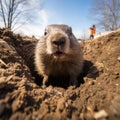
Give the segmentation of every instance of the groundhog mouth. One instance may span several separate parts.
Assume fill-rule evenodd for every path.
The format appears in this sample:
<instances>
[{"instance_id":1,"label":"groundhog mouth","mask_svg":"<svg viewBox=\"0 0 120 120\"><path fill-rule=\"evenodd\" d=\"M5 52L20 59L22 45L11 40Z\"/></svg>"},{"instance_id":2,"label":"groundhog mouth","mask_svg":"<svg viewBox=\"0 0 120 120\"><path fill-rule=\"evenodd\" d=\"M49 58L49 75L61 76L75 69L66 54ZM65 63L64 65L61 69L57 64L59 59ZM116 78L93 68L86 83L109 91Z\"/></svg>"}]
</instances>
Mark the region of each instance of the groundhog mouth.
<instances>
[{"instance_id":1,"label":"groundhog mouth","mask_svg":"<svg viewBox=\"0 0 120 120\"><path fill-rule=\"evenodd\" d=\"M57 52L53 53L53 56L57 57L61 57L65 55L65 53L61 51L55 51Z\"/></svg>"}]
</instances>

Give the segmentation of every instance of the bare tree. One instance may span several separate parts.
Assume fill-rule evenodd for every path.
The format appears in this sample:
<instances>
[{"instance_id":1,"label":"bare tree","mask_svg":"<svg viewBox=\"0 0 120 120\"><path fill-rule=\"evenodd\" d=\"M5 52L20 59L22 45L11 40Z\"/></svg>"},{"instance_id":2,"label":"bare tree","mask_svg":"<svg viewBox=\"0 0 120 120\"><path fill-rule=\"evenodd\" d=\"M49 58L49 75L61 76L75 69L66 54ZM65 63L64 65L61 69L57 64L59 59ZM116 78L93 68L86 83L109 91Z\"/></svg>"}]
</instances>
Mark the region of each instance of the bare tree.
<instances>
[{"instance_id":1,"label":"bare tree","mask_svg":"<svg viewBox=\"0 0 120 120\"><path fill-rule=\"evenodd\" d=\"M9 28L11 30L19 28L20 26L26 23L26 21L30 21L32 17L30 16L33 16L29 13L36 7L29 4L32 1L30 0L31 1L27 0L0 0L0 17L3 21L4 25L5 28ZM41 10L41 7L40 8Z\"/></svg>"},{"instance_id":2,"label":"bare tree","mask_svg":"<svg viewBox=\"0 0 120 120\"><path fill-rule=\"evenodd\" d=\"M94 3L92 7L92 11L97 21L99 26L103 28L105 30L115 30L119 27L120 21L120 0L93 0L94 2Z\"/></svg>"}]
</instances>

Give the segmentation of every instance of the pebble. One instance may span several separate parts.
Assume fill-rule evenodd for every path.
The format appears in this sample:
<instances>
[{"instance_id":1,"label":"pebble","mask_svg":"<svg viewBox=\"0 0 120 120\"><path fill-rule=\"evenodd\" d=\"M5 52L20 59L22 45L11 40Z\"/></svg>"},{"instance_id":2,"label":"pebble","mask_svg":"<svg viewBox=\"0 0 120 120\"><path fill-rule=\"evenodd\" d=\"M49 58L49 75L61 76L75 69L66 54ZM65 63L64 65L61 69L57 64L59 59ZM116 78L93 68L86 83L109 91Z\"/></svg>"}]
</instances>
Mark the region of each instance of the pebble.
<instances>
[{"instance_id":1,"label":"pebble","mask_svg":"<svg viewBox=\"0 0 120 120\"><path fill-rule=\"evenodd\" d=\"M0 80L0 89L4 88L6 86L7 82L6 81L6 77L1 77Z\"/></svg>"},{"instance_id":2,"label":"pebble","mask_svg":"<svg viewBox=\"0 0 120 120\"><path fill-rule=\"evenodd\" d=\"M108 113L104 110L100 110L100 111L95 113L94 116L94 117L96 120L108 117Z\"/></svg>"},{"instance_id":3,"label":"pebble","mask_svg":"<svg viewBox=\"0 0 120 120\"><path fill-rule=\"evenodd\" d=\"M120 63L120 55L117 59Z\"/></svg>"}]
</instances>

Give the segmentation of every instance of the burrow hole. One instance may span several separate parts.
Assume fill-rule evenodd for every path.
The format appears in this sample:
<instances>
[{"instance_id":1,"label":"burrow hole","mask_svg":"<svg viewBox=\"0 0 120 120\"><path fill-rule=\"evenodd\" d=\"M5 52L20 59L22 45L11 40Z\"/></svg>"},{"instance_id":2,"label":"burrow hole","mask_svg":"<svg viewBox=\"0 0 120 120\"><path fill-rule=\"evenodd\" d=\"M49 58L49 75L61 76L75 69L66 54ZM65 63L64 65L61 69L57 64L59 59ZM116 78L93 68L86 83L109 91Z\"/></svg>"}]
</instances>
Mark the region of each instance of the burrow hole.
<instances>
[{"instance_id":1,"label":"burrow hole","mask_svg":"<svg viewBox=\"0 0 120 120\"><path fill-rule=\"evenodd\" d=\"M48 81L46 85L47 86L52 85L54 87L61 87L67 89L69 86L69 76L58 76L56 77L50 76ZM90 69L93 65L93 63L89 61L86 61L85 59L84 64L84 65L82 73L79 75L78 80L78 87L82 84L84 84L84 77L87 76L88 72L89 74ZM29 64L28 66L30 69L32 75L36 84L40 86L42 85L43 78L39 75L38 74L36 70L35 72L35 68L34 65Z\"/></svg>"}]
</instances>

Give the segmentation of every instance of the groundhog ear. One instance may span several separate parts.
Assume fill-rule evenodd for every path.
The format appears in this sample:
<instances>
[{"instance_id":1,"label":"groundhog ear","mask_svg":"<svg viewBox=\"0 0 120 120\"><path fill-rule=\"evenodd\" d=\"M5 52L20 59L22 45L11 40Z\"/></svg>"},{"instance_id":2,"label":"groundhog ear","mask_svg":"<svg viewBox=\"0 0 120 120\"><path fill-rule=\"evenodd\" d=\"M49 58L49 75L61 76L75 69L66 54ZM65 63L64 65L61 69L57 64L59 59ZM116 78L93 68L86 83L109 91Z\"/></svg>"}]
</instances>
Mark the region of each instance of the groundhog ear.
<instances>
[{"instance_id":1,"label":"groundhog ear","mask_svg":"<svg viewBox=\"0 0 120 120\"><path fill-rule=\"evenodd\" d=\"M71 27L69 28L71 33L72 33L72 28Z\"/></svg>"},{"instance_id":2,"label":"groundhog ear","mask_svg":"<svg viewBox=\"0 0 120 120\"><path fill-rule=\"evenodd\" d=\"M73 28L69 27L69 35L72 35L72 29Z\"/></svg>"}]
</instances>

